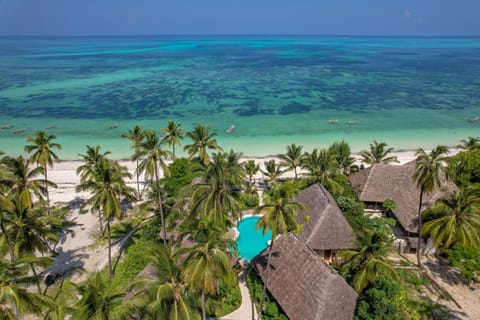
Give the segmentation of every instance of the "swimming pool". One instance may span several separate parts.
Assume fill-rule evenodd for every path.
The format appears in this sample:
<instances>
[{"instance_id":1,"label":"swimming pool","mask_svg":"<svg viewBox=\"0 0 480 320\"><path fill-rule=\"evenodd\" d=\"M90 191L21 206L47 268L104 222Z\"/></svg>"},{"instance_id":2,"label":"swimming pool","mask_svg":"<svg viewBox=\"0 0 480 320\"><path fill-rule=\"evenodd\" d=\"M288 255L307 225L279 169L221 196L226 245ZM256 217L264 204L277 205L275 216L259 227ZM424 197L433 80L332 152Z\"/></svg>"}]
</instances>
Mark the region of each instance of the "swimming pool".
<instances>
[{"instance_id":1,"label":"swimming pool","mask_svg":"<svg viewBox=\"0 0 480 320\"><path fill-rule=\"evenodd\" d=\"M249 217L245 217L238 225L237 228L239 232L239 236L236 241L240 257L244 259L249 261L252 259L264 249L268 246L268 242L272 237L270 230L264 236L261 228L258 232L256 229L256 224L260 217L258 216L253 216Z\"/></svg>"}]
</instances>

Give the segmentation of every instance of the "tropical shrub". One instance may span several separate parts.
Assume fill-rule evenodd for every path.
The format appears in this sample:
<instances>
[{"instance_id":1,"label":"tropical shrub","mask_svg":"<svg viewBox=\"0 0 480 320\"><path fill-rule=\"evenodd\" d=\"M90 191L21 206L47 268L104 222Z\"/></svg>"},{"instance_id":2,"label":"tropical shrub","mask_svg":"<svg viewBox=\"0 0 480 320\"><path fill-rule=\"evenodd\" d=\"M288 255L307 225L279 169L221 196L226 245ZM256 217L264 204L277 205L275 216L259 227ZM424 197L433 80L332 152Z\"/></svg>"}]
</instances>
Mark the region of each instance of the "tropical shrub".
<instances>
[{"instance_id":1,"label":"tropical shrub","mask_svg":"<svg viewBox=\"0 0 480 320\"><path fill-rule=\"evenodd\" d=\"M450 264L455 267L459 269L461 274L465 280L469 283L476 279L478 279L480 274L480 260L478 255L479 249L475 247L471 246L464 246L460 244L455 244L451 249L445 250L445 253L448 258Z\"/></svg>"},{"instance_id":2,"label":"tropical shrub","mask_svg":"<svg viewBox=\"0 0 480 320\"><path fill-rule=\"evenodd\" d=\"M239 201L241 206L243 210L250 209L258 207L259 203L259 198L257 193L248 193L246 194L241 194L240 197Z\"/></svg>"}]
</instances>

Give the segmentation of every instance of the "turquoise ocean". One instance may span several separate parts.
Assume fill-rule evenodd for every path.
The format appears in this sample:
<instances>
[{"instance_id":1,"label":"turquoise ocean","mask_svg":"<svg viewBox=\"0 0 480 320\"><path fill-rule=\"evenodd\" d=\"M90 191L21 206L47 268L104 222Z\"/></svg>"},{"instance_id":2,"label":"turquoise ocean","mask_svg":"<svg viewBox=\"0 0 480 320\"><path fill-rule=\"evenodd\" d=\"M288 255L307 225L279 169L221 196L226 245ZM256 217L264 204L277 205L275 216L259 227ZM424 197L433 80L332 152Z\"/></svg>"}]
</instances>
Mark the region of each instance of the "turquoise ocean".
<instances>
[{"instance_id":1,"label":"turquoise ocean","mask_svg":"<svg viewBox=\"0 0 480 320\"><path fill-rule=\"evenodd\" d=\"M110 150L115 158L127 158L131 153L129 143L119 136L137 124L144 128L161 129L170 119L178 122L188 131L199 123L211 126L225 150L232 148L249 156L266 156L283 152L288 143L304 144L306 150L328 146L331 142L344 139L357 151L367 148L373 139L384 141L399 150L433 147L438 144L454 146L463 138L480 135L480 122L467 121L480 115L480 38L423 38L284 36L134 36L129 37L0 37L0 126L13 125L7 129L0 129L0 150L12 155L22 153L26 136L50 126L49 133L56 134L64 149L59 154L64 159L76 159L78 153L83 153L86 145L101 145L103 150ZM233 124L236 130L229 134L225 130Z\"/></svg>"}]
</instances>

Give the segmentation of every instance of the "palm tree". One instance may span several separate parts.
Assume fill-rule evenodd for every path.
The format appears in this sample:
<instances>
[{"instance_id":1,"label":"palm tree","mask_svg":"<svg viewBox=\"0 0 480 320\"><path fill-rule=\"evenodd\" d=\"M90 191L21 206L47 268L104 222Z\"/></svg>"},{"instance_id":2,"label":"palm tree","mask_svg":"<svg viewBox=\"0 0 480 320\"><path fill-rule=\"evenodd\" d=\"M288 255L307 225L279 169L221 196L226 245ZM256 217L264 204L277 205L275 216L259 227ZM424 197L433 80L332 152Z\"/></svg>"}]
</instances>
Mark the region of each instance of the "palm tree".
<instances>
[{"instance_id":1,"label":"palm tree","mask_svg":"<svg viewBox=\"0 0 480 320\"><path fill-rule=\"evenodd\" d=\"M192 218L200 216L207 216L217 223L224 225L229 214L233 220L238 220L241 215L241 209L236 196L245 178L245 171L238 161L241 155L232 151L229 153L213 153L212 160L208 165L198 165L195 174L200 178L200 182L186 188L191 197L191 206Z\"/></svg>"},{"instance_id":2,"label":"palm tree","mask_svg":"<svg viewBox=\"0 0 480 320\"><path fill-rule=\"evenodd\" d=\"M30 157L29 161L34 162L40 167L44 169L44 178L45 176L44 184L46 193L47 209L48 214L50 215L50 206L48 185L48 167L53 167L53 161L57 161L59 160L58 156L54 153L53 149L57 149L61 150L62 146L59 144L52 141L56 139L56 135L48 135L43 131L36 131L34 136L30 136L25 140L33 144L25 146L25 151L28 153L34 152Z\"/></svg>"},{"instance_id":3,"label":"palm tree","mask_svg":"<svg viewBox=\"0 0 480 320\"><path fill-rule=\"evenodd\" d=\"M297 179L298 178L297 173L297 168L301 166L301 163L303 159L304 155L302 152L303 146L298 146L294 144L292 144L287 146L287 150L286 154L282 154L278 156L282 160L281 165L288 168L288 170L293 170L295 175L295 179Z\"/></svg>"},{"instance_id":4,"label":"palm tree","mask_svg":"<svg viewBox=\"0 0 480 320\"><path fill-rule=\"evenodd\" d=\"M370 148L370 151L364 150L358 154L362 157L361 161L367 164L387 164L393 162L399 162L397 156L388 156L389 153L393 152L394 148L390 148L386 149L387 144L383 142L378 143L375 139L372 144L369 144Z\"/></svg>"},{"instance_id":5,"label":"palm tree","mask_svg":"<svg viewBox=\"0 0 480 320\"><path fill-rule=\"evenodd\" d=\"M160 129L166 134L163 138L163 140L167 141L168 146L172 147L172 150L173 158L175 158L175 145L181 146L181 141L184 137L185 136L185 132L183 128L181 128L181 125L171 120L169 121L168 122L167 127Z\"/></svg>"},{"instance_id":6,"label":"palm tree","mask_svg":"<svg viewBox=\"0 0 480 320\"><path fill-rule=\"evenodd\" d=\"M419 244L421 239L422 225L421 213L423 202L423 197L425 193L431 193L436 188L440 188L440 172L446 159L445 155L448 153L448 149L444 146L437 146L428 154L421 148L417 149L416 153L415 170L412 178L417 186L420 190L420 195L417 218L418 216L418 230ZM420 258L420 245L417 251L417 263L420 270L423 267Z\"/></svg>"},{"instance_id":7,"label":"palm tree","mask_svg":"<svg viewBox=\"0 0 480 320\"><path fill-rule=\"evenodd\" d=\"M447 249L455 244L459 243L465 246L480 246L480 187L462 187L457 191L452 189L448 195L435 204L433 208L428 209L423 212L423 218L430 216L432 218L423 225L422 233L433 239L433 244L438 248Z\"/></svg>"},{"instance_id":8,"label":"palm tree","mask_svg":"<svg viewBox=\"0 0 480 320\"><path fill-rule=\"evenodd\" d=\"M111 258L111 235L110 224L112 219L121 219L123 215L121 204L121 198L133 200L134 190L126 185L124 178L132 178L126 167L122 167L117 162L113 162L103 157L98 164L94 168L92 173L93 177L77 186L77 191L89 191L93 194L84 204L93 206L92 207L103 211L103 216L106 221L106 225L108 238L108 258L110 279L112 279L114 274Z\"/></svg>"},{"instance_id":9,"label":"palm tree","mask_svg":"<svg viewBox=\"0 0 480 320\"><path fill-rule=\"evenodd\" d=\"M38 176L44 174L44 169L40 167L35 168L31 170L28 169L29 162L21 156L16 157L18 158L5 157L1 159L6 168L8 174L7 177L0 177L1 183L8 187L8 194L18 194L23 204L27 206L33 206L33 200L32 196L35 196L41 203L43 200L43 196L46 192L45 187L45 180L35 178ZM57 187L54 183L47 180L46 183L50 186Z\"/></svg>"},{"instance_id":10,"label":"palm tree","mask_svg":"<svg viewBox=\"0 0 480 320\"><path fill-rule=\"evenodd\" d=\"M338 165L335 154L325 149L317 150L319 149L315 149L310 153L306 153L301 167L308 171L306 177L314 182L319 182L324 186L332 193L339 193L343 192L343 186L337 181L340 174Z\"/></svg>"},{"instance_id":11,"label":"palm tree","mask_svg":"<svg viewBox=\"0 0 480 320\"><path fill-rule=\"evenodd\" d=\"M245 172L249 179L249 185L251 185L253 179L260 169L260 165L255 163L255 161L253 160L249 160L247 161L242 163L243 166L245 170Z\"/></svg>"},{"instance_id":12,"label":"palm tree","mask_svg":"<svg viewBox=\"0 0 480 320\"><path fill-rule=\"evenodd\" d=\"M128 130L128 134L122 134L122 138L126 138L127 139L131 142L131 146L134 150L134 153L131 158L132 161L136 161L136 174L137 194L140 200L141 199L141 195L139 185L139 173L138 169L139 165L141 146L141 144L144 138L144 134L142 128L137 125L136 124L133 128Z\"/></svg>"},{"instance_id":13,"label":"palm tree","mask_svg":"<svg viewBox=\"0 0 480 320\"><path fill-rule=\"evenodd\" d=\"M351 155L351 150L349 144L343 140L339 142L335 142L328 147L328 152L335 155L335 159L342 172L346 174L349 174L355 161L355 160Z\"/></svg>"},{"instance_id":14,"label":"palm tree","mask_svg":"<svg viewBox=\"0 0 480 320\"><path fill-rule=\"evenodd\" d=\"M121 319L127 319L135 311L130 304L123 301L124 297L124 293L115 282L109 281L99 273L92 273L83 285L78 286L78 290L81 297L77 304L76 309L73 313L71 319L74 320L98 320Z\"/></svg>"},{"instance_id":15,"label":"palm tree","mask_svg":"<svg viewBox=\"0 0 480 320\"><path fill-rule=\"evenodd\" d=\"M130 286L134 291L137 290L137 295L145 312L141 318L156 319L187 320L195 320L200 318L200 314L195 307L195 298L184 277L177 253L171 248L159 248L148 252L149 261L148 268L151 269L154 275L137 280Z\"/></svg>"},{"instance_id":16,"label":"palm tree","mask_svg":"<svg viewBox=\"0 0 480 320\"><path fill-rule=\"evenodd\" d=\"M273 182L281 176L284 172L282 168L281 164L277 164L275 160L273 159L272 159L268 161L264 161L264 164L265 170L261 170L264 175L268 178L270 182Z\"/></svg>"},{"instance_id":17,"label":"palm tree","mask_svg":"<svg viewBox=\"0 0 480 320\"><path fill-rule=\"evenodd\" d=\"M86 146L87 149L85 155L79 154L79 155L83 160L84 163L78 167L76 171L77 175L80 175L81 182L87 180L93 176L93 171L100 161L100 160L104 158L112 152L107 151L103 153L99 152L101 147L97 145L97 146L93 147L89 145Z\"/></svg>"},{"instance_id":18,"label":"palm tree","mask_svg":"<svg viewBox=\"0 0 480 320\"><path fill-rule=\"evenodd\" d=\"M201 294L202 319L206 320L205 299L205 294L216 294L220 282L229 283L234 280L235 274L232 269L230 252L231 248L235 246L235 242L225 237L224 227L207 222L203 224L199 223L196 228L192 231L192 235L195 245L188 249L188 255L185 261L185 267L183 277L186 281L194 290L198 290Z\"/></svg>"},{"instance_id":19,"label":"palm tree","mask_svg":"<svg viewBox=\"0 0 480 320\"><path fill-rule=\"evenodd\" d=\"M263 213L263 215L258 221L256 227L258 229L262 229L265 235L269 229L272 234L272 239L270 243L265 272L267 276L264 285L260 302L258 313L260 319L262 318L263 306L266 293L266 289L269 279L270 260L275 240L279 236L287 233L290 231L299 232L301 227L297 222L296 218L299 210L303 210L305 208L301 203L290 200L294 197L289 188L277 187L273 189L272 196L266 200L266 204L257 208L256 213Z\"/></svg>"},{"instance_id":20,"label":"palm tree","mask_svg":"<svg viewBox=\"0 0 480 320\"><path fill-rule=\"evenodd\" d=\"M193 143L185 146L184 149L188 154L189 160L195 156L205 165L207 165L209 161L209 157L208 150L217 151L223 151L223 149L219 146L214 138L218 134L214 133L209 133L210 127L198 124L193 131L186 134L191 140L192 138Z\"/></svg>"},{"instance_id":21,"label":"palm tree","mask_svg":"<svg viewBox=\"0 0 480 320\"><path fill-rule=\"evenodd\" d=\"M153 130L147 130L143 133L145 134L145 139L141 146L141 150L140 154L144 158L137 169L137 172L144 173L147 179L155 179L155 185L157 208L160 214L163 232L163 238L164 246L166 246L166 229L160 183L159 170L159 165L167 176L169 172L168 167L164 160L169 154L169 152L161 148L162 142Z\"/></svg>"},{"instance_id":22,"label":"palm tree","mask_svg":"<svg viewBox=\"0 0 480 320\"><path fill-rule=\"evenodd\" d=\"M391 244L393 239L380 232L370 231L365 231L359 238L359 250L346 250L341 252L340 257L346 261L342 267L342 272L352 284L357 293L361 293L368 285L368 284L382 275L397 278L396 273L387 257L389 248L391 248Z\"/></svg>"},{"instance_id":23,"label":"palm tree","mask_svg":"<svg viewBox=\"0 0 480 320\"><path fill-rule=\"evenodd\" d=\"M53 301L48 297L38 293L33 293L26 290L25 287L38 281L38 277L32 276L27 276L29 265L24 259L19 259L14 262L10 262L0 259L0 318L11 320L18 319L27 314L42 315L45 308L53 305Z\"/></svg>"},{"instance_id":24,"label":"palm tree","mask_svg":"<svg viewBox=\"0 0 480 320\"><path fill-rule=\"evenodd\" d=\"M467 151L471 151L475 150L480 149L480 138L476 137L469 136L467 139L463 139L459 142L462 142L456 146L459 150L460 149Z\"/></svg>"},{"instance_id":25,"label":"palm tree","mask_svg":"<svg viewBox=\"0 0 480 320\"><path fill-rule=\"evenodd\" d=\"M55 303L45 314L44 320L63 320L69 318L73 313L77 306L80 299L79 291L77 286L69 280L62 277L61 279L57 279L53 285L49 286L45 289L44 294L47 294L46 290L50 288L49 295Z\"/></svg>"}]
</instances>

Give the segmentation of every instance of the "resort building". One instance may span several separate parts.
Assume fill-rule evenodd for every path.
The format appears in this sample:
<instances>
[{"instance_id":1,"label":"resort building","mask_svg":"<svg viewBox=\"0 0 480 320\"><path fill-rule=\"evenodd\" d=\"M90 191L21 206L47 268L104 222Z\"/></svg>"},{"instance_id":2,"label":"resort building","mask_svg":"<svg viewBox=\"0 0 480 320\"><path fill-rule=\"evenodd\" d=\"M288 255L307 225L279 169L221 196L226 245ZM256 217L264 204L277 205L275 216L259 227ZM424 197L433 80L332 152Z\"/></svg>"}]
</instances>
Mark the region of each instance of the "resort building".
<instances>
[{"instance_id":1,"label":"resort building","mask_svg":"<svg viewBox=\"0 0 480 320\"><path fill-rule=\"evenodd\" d=\"M336 271L332 269L298 237L291 233L280 237L274 242L272 254L270 260L271 267L266 272L266 261L270 248L264 251L253 260L253 264L262 280L270 292L290 320L349 320L353 318L356 305L357 294Z\"/></svg>"},{"instance_id":2,"label":"resort building","mask_svg":"<svg viewBox=\"0 0 480 320\"><path fill-rule=\"evenodd\" d=\"M300 212L297 218L298 223L302 223L307 219L299 236L306 244L326 261L331 262L335 259L335 255L338 250L351 249L355 247L355 235L353 229L345 218L332 195L320 184L315 184L298 193L294 200L303 204L305 209Z\"/></svg>"},{"instance_id":3,"label":"resort building","mask_svg":"<svg viewBox=\"0 0 480 320\"><path fill-rule=\"evenodd\" d=\"M383 210L383 202L388 199L393 200L397 206L392 212L394 218L399 222L393 231L397 237L404 240L402 245L404 251L414 253L418 247L418 221L417 217L420 195L420 191L415 184L412 177L415 169L415 162L413 161L402 165L398 165L376 164L353 174L349 176L350 182L357 192L359 199L364 202L369 209ZM424 194L422 206L422 210L429 208L444 194L442 190L438 189L429 194ZM442 175L441 180L443 186L451 186ZM423 241L420 241L420 245L423 246Z\"/></svg>"}]
</instances>

